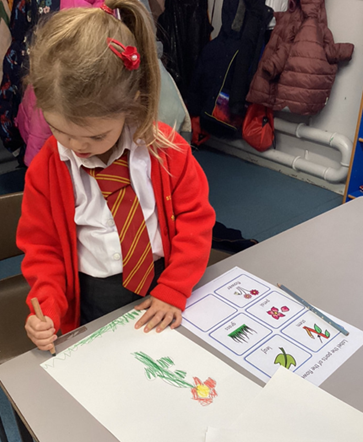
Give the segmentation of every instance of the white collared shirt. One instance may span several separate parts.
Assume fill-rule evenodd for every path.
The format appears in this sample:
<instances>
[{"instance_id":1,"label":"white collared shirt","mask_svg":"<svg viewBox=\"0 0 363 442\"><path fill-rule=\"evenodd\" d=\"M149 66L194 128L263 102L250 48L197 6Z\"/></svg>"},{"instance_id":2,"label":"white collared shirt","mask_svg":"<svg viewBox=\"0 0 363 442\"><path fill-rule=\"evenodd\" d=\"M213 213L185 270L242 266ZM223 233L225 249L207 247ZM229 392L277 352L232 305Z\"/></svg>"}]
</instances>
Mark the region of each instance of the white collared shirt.
<instances>
[{"instance_id":1,"label":"white collared shirt","mask_svg":"<svg viewBox=\"0 0 363 442\"><path fill-rule=\"evenodd\" d=\"M151 182L151 162L148 150L144 144L136 145L133 141L133 131L125 126L121 137L116 147L112 153L106 165L96 156L89 158L79 158L70 149L66 148L58 142L58 149L61 160L65 162L69 170L73 184L75 199L75 221L77 228L77 242L79 271L94 277L102 278L123 272L122 255L118 232L111 213L97 183L81 166L89 168L100 167L104 168L110 165L116 159L121 157L125 149L130 149L129 164L131 184L140 202L151 244L154 260L164 256L154 194Z\"/></svg>"}]
</instances>

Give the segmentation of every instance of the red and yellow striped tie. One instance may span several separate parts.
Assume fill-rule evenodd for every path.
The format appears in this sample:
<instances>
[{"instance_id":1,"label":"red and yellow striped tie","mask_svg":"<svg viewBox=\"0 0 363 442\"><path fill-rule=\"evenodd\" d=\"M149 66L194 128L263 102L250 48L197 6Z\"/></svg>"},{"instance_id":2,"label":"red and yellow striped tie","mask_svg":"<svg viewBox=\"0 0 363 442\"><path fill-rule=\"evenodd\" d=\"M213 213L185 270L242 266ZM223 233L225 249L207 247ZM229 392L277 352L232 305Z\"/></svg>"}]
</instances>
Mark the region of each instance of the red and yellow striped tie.
<instances>
[{"instance_id":1,"label":"red and yellow striped tie","mask_svg":"<svg viewBox=\"0 0 363 442\"><path fill-rule=\"evenodd\" d=\"M127 155L126 153L123 156L104 169L99 168L95 169L90 169L84 168L90 175L96 179L103 195L113 216L119 235L123 259L123 286L129 290L142 296L146 295L153 279L154 275L154 265L150 241L141 207L138 199L131 185Z\"/></svg>"}]
</instances>

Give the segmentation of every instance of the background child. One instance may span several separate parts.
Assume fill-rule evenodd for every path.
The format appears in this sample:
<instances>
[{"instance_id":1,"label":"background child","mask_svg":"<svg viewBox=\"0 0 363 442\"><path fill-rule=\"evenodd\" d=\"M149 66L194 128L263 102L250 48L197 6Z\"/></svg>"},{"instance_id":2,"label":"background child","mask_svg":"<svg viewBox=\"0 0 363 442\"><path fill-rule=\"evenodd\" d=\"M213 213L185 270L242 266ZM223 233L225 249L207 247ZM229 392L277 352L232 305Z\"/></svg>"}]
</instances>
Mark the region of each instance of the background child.
<instances>
[{"instance_id":1,"label":"background child","mask_svg":"<svg viewBox=\"0 0 363 442\"><path fill-rule=\"evenodd\" d=\"M25 253L22 270L31 288L27 301L32 313L27 319L26 330L31 340L42 350L50 350L59 328L64 333L150 293L136 308L147 310L134 326L147 332L154 328L159 332L169 325L174 328L181 324L181 313L193 288L204 272L210 253L212 228L215 220L214 212L208 202L208 186L204 173L192 155L189 145L167 125L156 122L160 83L153 27L147 10L136 0L108 0L106 5L98 9L75 8L58 12L36 31L34 44L31 50L29 82L33 87L39 106L53 133L31 164L27 172L22 211L18 229L18 245ZM32 297L37 297L47 321L43 323L36 318L30 302ZM120 11L122 22L112 15L115 8Z\"/></svg>"}]
</instances>

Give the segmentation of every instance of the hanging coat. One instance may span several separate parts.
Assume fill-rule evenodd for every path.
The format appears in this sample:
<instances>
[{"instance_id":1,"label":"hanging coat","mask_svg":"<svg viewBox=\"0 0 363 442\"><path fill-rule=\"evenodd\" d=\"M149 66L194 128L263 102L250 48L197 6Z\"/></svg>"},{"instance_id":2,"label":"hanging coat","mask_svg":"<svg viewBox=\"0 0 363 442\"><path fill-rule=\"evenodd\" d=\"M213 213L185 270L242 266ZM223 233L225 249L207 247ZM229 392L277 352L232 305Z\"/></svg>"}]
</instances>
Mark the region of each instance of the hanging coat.
<instances>
[{"instance_id":1,"label":"hanging coat","mask_svg":"<svg viewBox=\"0 0 363 442\"><path fill-rule=\"evenodd\" d=\"M224 0L222 10L222 25L218 36L206 45L201 54L191 84L187 101L187 106L192 117L200 117L201 128L211 134L224 137L234 137L239 135L243 120L241 116L245 110L245 97L252 77L251 73L256 70L262 44L261 39L267 24L271 18L273 13L272 9L265 6L264 0L242 0L245 7L243 17L239 17L241 0ZM234 114L230 111L230 98L232 102ZM235 26L238 21L239 27Z\"/></svg>"},{"instance_id":2,"label":"hanging coat","mask_svg":"<svg viewBox=\"0 0 363 442\"><path fill-rule=\"evenodd\" d=\"M158 17L157 38L163 43L164 53L162 60L166 68L173 78L182 96L186 97L191 79L194 70L201 50L210 41L210 34L213 29L209 21L208 12L208 0L166 0L164 12Z\"/></svg>"},{"instance_id":3,"label":"hanging coat","mask_svg":"<svg viewBox=\"0 0 363 442\"><path fill-rule=\"evenodd\" d=\"M277 23L261 60L257 71L251 84L247 99L250 102L262 104L276 110L283 110L302 115L314 115L323 109L327 102L334 82L339 62L351 60L354 47L351 43L334 43L333 36L327 25L327 18L324 0L301 0L295 11L276 14Z\"/></svg>"},{"instance_id":4,"label":"hanging coat","mask_svg":"<svg viewBox=\"0 0 363 442\"><path fill-rule=\"evenodd\" d=\"M21 165L25 149L25 145L15 124L15 119L22 96L22 77L27 73L28 58L27 54L31 34L33 26L37 23L40 16L59 9L59 0L17 0L13 5L10 22L10 30L12 37L12 42L5 55L3 66L3 77L0 89L0 134L4 147L19 159Z\"/></svg>"}]
</instances>

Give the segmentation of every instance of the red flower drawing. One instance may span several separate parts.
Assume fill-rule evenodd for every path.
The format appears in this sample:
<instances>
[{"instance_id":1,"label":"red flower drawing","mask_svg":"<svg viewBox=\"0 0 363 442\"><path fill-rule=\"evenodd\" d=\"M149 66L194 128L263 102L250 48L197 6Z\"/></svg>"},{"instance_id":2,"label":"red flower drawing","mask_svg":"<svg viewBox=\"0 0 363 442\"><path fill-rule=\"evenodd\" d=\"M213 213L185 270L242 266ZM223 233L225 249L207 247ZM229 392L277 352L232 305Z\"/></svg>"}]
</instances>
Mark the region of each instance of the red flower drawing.
<instances>
[{"instance_id":1,"label":"red flower drawing","mask_svg":"<svg viewBox=\"0 0 363 442\"><path fill-rule=\"evenodd\" d=\"M279 311L276 307L272 307L270 311L266 312L269 314L273 317L273 318L278 319L281 317L282 317L286 316L280 312Z\"/></svg>"},{"instance_id":2,"label":"red flower drawing","mask_svg":"<svg viewBox=\"0 0 363 442\"><path fill-rule=\"evenodd\" d=\"M203 406L209 405L213 402L213 398L217 396L217 393L215 389L216 383L212 378L208 378L203 384L200 379L196 377L193 377L194 383L195 383L195 387L191 389L193 397L193 399L198 401Z\"/></svg>"}]
</instances>

